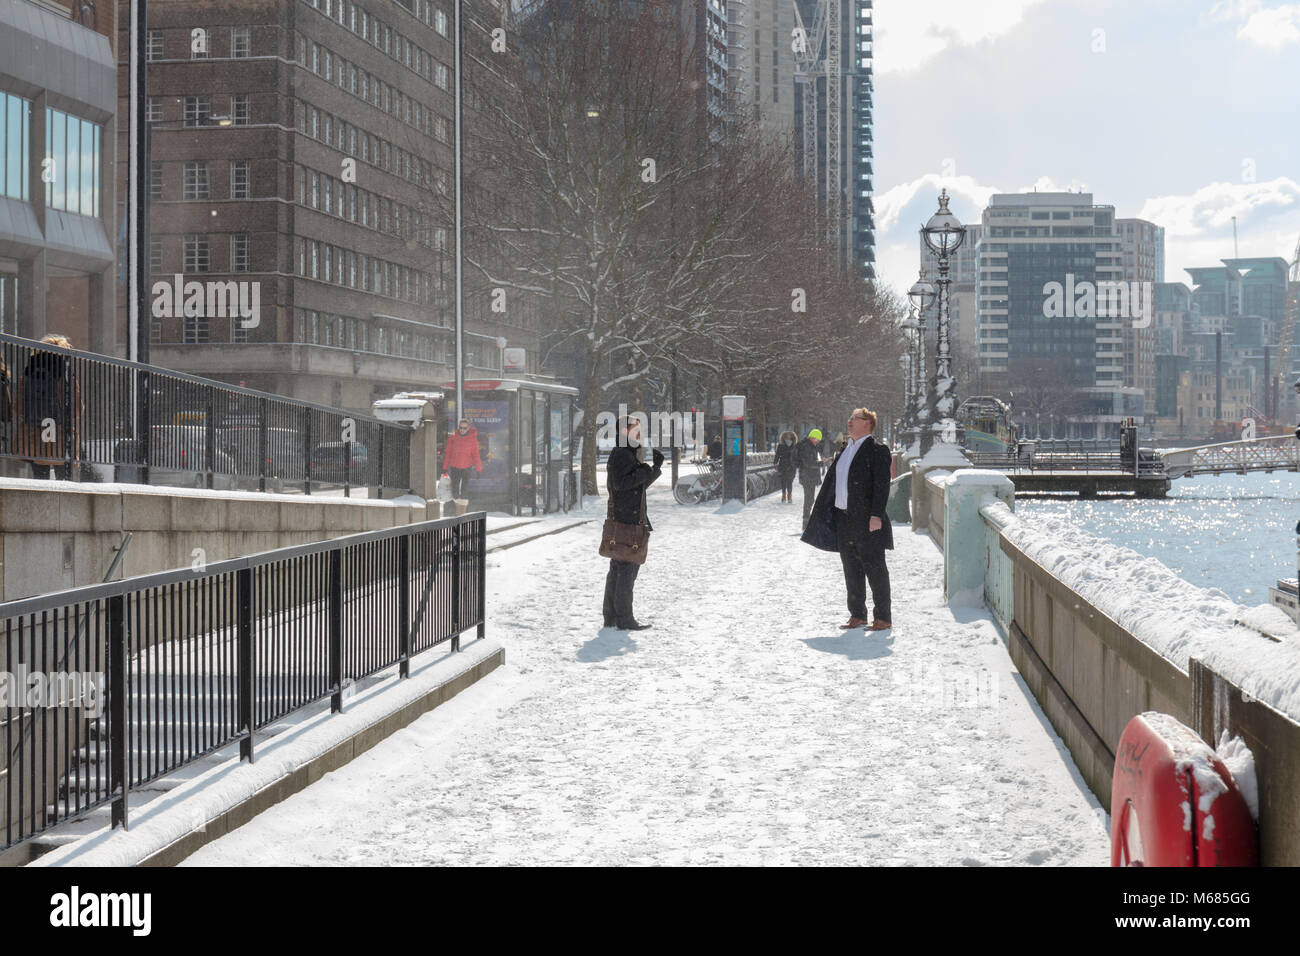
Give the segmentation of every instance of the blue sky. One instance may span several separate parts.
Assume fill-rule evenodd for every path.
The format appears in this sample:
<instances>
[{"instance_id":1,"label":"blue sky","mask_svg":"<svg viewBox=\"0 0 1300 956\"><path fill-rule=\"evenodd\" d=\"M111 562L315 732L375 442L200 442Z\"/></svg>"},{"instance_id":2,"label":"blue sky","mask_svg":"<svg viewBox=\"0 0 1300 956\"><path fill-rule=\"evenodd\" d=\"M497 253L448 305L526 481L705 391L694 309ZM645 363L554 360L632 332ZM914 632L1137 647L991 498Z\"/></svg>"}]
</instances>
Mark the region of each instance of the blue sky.
<instances>
[{"instance_id":1,"label":"blue sky","mask_svg":"<svg viewBox=\"0 0 1300 956\"><path fill-rule=\"evenodd\" d=\"M875 172L878 274L900 293L915 279L918 266L917 227L934 212L941 186L953 196L952 210L965 222L977 221L990 193L1083 188L1122 217L1141 216L1166 227L1166 281L1187 281L1186 266L1209 265L1233 254L1231 217L1237 215L1240 255L1292 257L1300 236L1300 4L1257 0L875 0Z\"/></svg>"}]
</instances>

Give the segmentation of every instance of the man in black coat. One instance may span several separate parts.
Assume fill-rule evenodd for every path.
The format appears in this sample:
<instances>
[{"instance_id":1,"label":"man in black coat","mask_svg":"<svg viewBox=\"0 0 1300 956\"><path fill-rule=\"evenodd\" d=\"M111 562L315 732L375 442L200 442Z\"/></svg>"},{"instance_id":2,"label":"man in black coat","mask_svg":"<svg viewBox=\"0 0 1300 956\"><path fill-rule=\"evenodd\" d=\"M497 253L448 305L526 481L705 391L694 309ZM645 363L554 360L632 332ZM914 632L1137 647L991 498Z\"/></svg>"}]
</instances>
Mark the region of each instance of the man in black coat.
<instances>
[{"instance_id":1,"label":"man in black coat","mask_svg":"<svg viewBox=\"0 0 1300 956\"><path fill-rule=\"evenodd\" d=\"M874 631L891 628L890 587L884 552L893 548L892 528L886 509L890 486L890 453L887 446L876 441L872 435L876 424L876 415L863 407L855 410L848 423L848 442L836 457L827 473L802 540L820 549L839 552L844 572L850 618L844 628L868 627ZM871 618L867 616L865 600L867 583L871 589L874 612Z\"/></svg>"},{"instance_id":2,"label":"man in black coat","mask_svg":"<svg viewBox=\"0 0 1300 956\"><path fill-rule=\"evenodd\" d=\"M664 455L656 449L653 453L653 466L642 461L639 454L641 437L639 420L628 418L620 422L618 446L613 449L606 464L607 484L612 517L621 523L646 525L647 531L652 530L646 514L646 488L661 476ZM604 626L628 630L643 630L652 626L637 622L633 614L633 589L640 565L611 558L606 580L603 610Z\"/></svg>"},{"instance_id":3,"label":"man in black coat","mask_svg":"<svg viewBox=\"0 0 1300 956\"><path fill-rule=\"evenodd\" d=\"M803 492L803 527L806 528L815 498L816 489L821 480L821 468L820 455L818 447L822 440L822 432L813 428L806 437L798 442L795 449L795 462Z\"/></svg>"}]
</instances>

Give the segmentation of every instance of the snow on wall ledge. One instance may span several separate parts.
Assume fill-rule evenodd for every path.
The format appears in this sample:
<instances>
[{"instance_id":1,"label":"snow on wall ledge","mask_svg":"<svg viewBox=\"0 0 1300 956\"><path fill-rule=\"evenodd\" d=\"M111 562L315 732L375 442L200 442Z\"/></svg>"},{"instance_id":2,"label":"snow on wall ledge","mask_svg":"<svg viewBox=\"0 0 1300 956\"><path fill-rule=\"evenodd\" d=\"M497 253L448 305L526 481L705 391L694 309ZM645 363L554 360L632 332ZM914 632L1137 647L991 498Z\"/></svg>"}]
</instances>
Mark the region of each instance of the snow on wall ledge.
<instances>
[{"instance_id":1,"label":"snow on wall ledge","mask_svg":"<svg viewBox=\"0 0 1300 956\"><path fill-rule=\"evenodd\" d=\"M1300 723L1300 632L1281 610L1267 605L1251 607L1238 604L1219 589L1204 589L1180 578L1163 563L1089 534L1061 518L1035 516L1031 521L1013 514L1003 503L986 505L987 516L1003 527L1005 537L1031 559L1134 636L1186 672L1190 658L1195 657L1253 697ZM1285 637L1280 643L1265 636L1260 630Z\"/></svg>"}]
</instances>

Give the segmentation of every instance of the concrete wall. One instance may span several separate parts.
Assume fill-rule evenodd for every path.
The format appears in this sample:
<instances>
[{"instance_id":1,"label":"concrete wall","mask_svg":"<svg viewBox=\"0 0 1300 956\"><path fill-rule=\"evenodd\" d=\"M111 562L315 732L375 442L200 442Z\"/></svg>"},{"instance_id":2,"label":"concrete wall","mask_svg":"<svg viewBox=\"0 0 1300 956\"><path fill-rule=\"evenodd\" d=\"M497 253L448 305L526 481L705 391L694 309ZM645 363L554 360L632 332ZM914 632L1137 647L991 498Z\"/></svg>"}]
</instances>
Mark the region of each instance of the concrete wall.
<instances>
[{"instance_id":1,"label":"concrete wall","mask_svg":"<svg viewBox=\"0 0 1300 956\"><path fill-rule=\"evenodd\" d=\"M1258 702L1199 660L1192 659L1186 671L1160 655L1013 545L1001 530L1010 517L1006 508L988 503L996 497L1015 507L991 489L978 509L982 530L965 521L945 527L945 510L957 515L962 509L944 507L946 495L967 492L972 484L940 475L913 481L913 527L929 529L945 552L945 581L953 584L948 596L965 591L963 574L981 560L985 567L984 600L1002 628L1010 654L1024 680L1070 752L1089 787L1108 811L1117 743L1131 717L1149 710L1173 715L1213 745L1224 731L1243 738L1254 754L1260 793L1260 856L1262 864L1300 866L1300 721Z\"/></svg>"},{"instance_id":2,"label":"concrete wall","mask_svg":"<svg viewBox=\"0 0 1300 956\"><path fill-rule=\"evenodd\" d=\"M134 534L115 579L221 560L439 517L437 502L409 504L392 501L334 497L198 491L122 485L101 486L0 478L0 599L6 601L101 582L126 532Z\"/></svg>"}]
</instances>

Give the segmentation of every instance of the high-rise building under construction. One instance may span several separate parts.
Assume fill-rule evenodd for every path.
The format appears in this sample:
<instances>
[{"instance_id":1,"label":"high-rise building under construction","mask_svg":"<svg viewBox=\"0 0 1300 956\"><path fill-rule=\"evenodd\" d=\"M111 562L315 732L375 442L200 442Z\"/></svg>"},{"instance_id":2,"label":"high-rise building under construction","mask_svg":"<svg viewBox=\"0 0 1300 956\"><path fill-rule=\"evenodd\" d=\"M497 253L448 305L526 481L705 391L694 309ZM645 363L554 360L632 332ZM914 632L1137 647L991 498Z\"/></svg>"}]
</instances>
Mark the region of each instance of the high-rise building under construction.
<instances>
[{"instance_id":1,"label":"high-rise building under construction","mask_svg":"<svg viewBox=\"0 0 1300 956\"><path fill-rule=\"evenodd\" d=\"M873 191L873 97L872 0L796 0L796 25L792 41L796 62L794 107L796 142L806 179L817 182L819 209L842 267L853 270L865 280L875 280L875 249Z\"/></svg>"}]
</instances>

